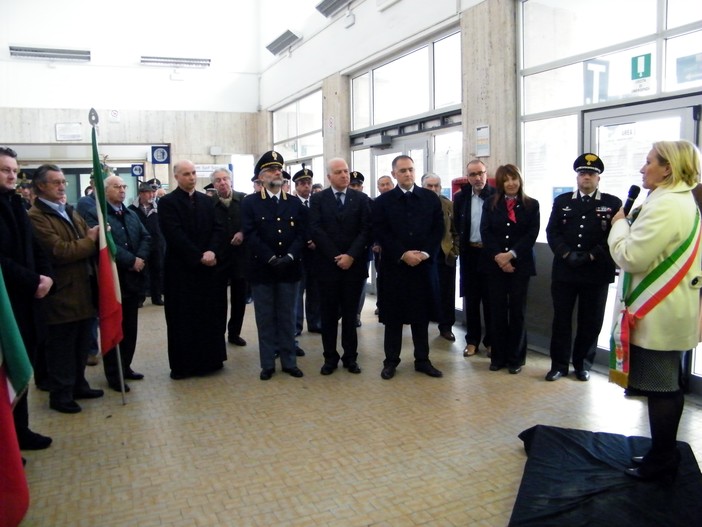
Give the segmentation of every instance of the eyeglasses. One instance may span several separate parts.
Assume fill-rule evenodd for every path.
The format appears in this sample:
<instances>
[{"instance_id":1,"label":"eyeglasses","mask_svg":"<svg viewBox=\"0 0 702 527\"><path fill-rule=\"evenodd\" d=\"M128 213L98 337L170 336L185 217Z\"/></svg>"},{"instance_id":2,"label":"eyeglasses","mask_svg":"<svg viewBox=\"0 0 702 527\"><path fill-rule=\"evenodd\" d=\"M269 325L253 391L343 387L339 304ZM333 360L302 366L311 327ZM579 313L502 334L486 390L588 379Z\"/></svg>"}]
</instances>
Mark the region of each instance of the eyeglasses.
<instances>
[{"instance_id":1,"label":"eyeglasses","mask_svg":"<svg viewBox=\"0 0 702 527\"><path fill-rule=\"evenodd\" d=\"M479 172L472 172L468 173L468 177L477 177L486 174L486 171L481 171Z\"/></svg>"},{"instance_id":2,"label":"eyeglasses","mask_svg":"<svg viewBox=\"0 0 702 527\"><path fill-rule=\"evenodd\" d=\"M48 180L44 183L46 183L55 187L62 186L60 185L67 186L68 186L68 181L64 179L60 180Z\"/></svg>"}]
</instances>

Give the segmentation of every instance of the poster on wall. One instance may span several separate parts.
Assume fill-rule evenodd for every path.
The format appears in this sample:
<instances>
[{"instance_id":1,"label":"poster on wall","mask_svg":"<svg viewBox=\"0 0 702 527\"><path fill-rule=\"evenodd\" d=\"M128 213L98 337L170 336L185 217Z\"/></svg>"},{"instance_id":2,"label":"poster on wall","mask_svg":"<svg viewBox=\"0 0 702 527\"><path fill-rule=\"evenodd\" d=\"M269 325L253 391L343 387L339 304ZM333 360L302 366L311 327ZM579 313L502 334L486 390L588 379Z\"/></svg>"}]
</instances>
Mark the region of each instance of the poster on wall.
<instances>
[{"instance_id":1,"label":"poster on wall","mask_svg":"<svg viewBox=\"0 0 702 527\"><path fill-rule=\"evenodd\" d=\"M490 156L490 131L488 125L476 127L476 151L475 153L476 157L486 157Z\"/></svg>"}]
</instances>

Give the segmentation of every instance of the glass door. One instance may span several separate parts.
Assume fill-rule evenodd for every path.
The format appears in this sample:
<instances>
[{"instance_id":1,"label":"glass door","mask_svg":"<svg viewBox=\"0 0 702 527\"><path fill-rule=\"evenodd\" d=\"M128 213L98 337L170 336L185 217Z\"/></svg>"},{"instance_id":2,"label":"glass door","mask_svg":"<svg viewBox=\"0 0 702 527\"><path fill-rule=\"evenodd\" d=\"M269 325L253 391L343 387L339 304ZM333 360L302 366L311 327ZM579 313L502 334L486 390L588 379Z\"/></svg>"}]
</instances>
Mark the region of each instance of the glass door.
<instances>
[{"instance_id":1,"label":"glass door","mask_svg":"<svg viewBox=\"0 0 702 527\"><path fill-rule=\"evenodd\" d=\"M583 117L585 134L583 138L584 150L598 153L605 163L605 169L600 184L600 189L604 192L617 195L624 201L631 185L641 185L640 169L653 143L657 141L686 139L699 145L699 132L695 114L699 112L702 96L696 96L687 98L585 113ZM617 281L610 286L603 329L598 339L599 352L605 356L608 352ZM691 381L691 389L696 393L702 393L702 355L695 350L690 361ZM644 199L642 194L638 199L636 205L640 204Z\"/></svg>"}]
</instances>

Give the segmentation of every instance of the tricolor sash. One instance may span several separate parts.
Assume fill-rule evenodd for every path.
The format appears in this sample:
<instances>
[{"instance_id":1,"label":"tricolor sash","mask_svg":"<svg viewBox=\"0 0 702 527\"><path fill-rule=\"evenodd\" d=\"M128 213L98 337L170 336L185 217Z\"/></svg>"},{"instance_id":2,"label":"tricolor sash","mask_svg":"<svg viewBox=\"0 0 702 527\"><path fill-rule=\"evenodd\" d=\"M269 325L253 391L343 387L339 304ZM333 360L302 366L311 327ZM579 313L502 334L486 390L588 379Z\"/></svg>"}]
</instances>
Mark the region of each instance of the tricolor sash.
<instances>
[{"instance_id":1,"label":"tricolor sash","mask_svg":"<svg viewBox=\"0 0 702 527\"><path fill-rule=\"evenodd\" d=\"M609 381L625 388L628 386L630 338L638 320L640 320L665 298L684 278L694 262L700 247L700 214L697 210L693 227L689 235L679 248L657 266L629 293L632 276L627 271L622 274L618 293L619 307L615 312L610 344Z\"/></svg>"}]
</instances>

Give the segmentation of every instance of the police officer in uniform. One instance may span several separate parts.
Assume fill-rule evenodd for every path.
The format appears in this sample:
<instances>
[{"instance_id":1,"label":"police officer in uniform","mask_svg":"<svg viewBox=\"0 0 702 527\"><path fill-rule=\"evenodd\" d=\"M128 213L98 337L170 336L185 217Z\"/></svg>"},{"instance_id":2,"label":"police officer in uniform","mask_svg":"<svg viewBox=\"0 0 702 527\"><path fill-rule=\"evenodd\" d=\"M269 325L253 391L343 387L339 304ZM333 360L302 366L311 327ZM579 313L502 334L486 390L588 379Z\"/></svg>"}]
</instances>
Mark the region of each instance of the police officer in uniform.
<instances>
[{"instance_id":1,"label":"police officer in uniform","mask_svg":"<svg viewBox=\"0 0 702 527\"><path fill-rule=\"evenodd\" d=\"M554 381L568 374L572 345L572 360L577 380L589 381L589 371L595 359L598 336L602 326L609 285L614 280L615 265L610 255L607 240L611 226L611 218L622 205L621 200L613 195L603 193L598 190L600 175L604 170L604 163L595 153L584 153L575 160L573 168L577 175L577 191L560 195L555 199L546 232L549 245L554 254L551 289L554 308L550 354L552 362L551 369L546 376L546 381ZM572 314L577 299L578 305L577 329L574 343L572 339Z\"/></svg>"},{"instance_id":2,"label":"police officer in uniform","mask_svg":"<svg viewBox=\"0 0 702 527\"><path fill-rule=\"evenodd\" d=\"M242 202L242 224L244 236L248 246L247 276L251 283L258 336L261 368L260 379L265 381L270 379L275 372L275 356L279 353L283 372L295 377L303 377L303 372L297 367L295 344L295 307L298 285L301 278L301 259L306 229L306 211L301 201L283 190L283 157L279 152L267 151L257 162L254 172L263 183L262 191L246 196Z\"/></svg>"}]
</instances>

